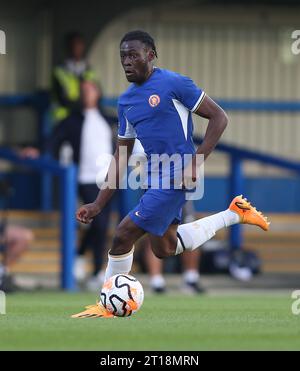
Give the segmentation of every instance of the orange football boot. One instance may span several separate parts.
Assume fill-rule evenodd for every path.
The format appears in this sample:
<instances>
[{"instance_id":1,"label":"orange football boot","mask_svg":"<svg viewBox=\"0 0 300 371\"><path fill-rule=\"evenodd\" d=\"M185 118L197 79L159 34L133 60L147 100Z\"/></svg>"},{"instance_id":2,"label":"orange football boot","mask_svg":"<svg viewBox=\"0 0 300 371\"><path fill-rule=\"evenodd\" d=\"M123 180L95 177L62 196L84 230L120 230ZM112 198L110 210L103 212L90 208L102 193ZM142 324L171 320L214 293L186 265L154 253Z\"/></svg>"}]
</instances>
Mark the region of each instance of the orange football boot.
<instances>
[{"instance_id":1,"label":"orange football boot","mask_svg":"<svg viewBox=\"0 0 300 371\"><path fill-rule=\"evenodd\" d=\"M268 222L267 218L259 211L257 211L255 207L252 206L248 200L241 195L240 196L236 196L232 201L229 207L230 210L238 214L240 218L240 222L244 224L249 224L258 226L266 232L269 228L270 222Z\"/></svg>"},{"instance_id":2,"label":"orange football boot","mask_svg":"<svg viewBox=\"0 0 300 371\"><path fill-rule=\"evenodd\" d=\"M97 303L97 304L86 306L86 310L83 311L77 314L72 315L71 318L110 318L114 317L114 315L104 308L104 307L101 303Z\"/></svg>"}]
</instances>

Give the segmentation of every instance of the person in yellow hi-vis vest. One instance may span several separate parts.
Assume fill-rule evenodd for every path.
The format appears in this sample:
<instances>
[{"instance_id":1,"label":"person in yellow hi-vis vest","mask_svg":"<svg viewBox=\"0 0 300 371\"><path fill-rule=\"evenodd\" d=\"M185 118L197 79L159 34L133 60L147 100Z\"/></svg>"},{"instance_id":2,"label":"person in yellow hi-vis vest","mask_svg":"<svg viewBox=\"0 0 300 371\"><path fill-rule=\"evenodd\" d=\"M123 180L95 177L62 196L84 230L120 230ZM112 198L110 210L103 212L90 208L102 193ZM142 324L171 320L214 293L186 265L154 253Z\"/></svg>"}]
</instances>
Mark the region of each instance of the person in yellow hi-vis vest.
<instances>
[{"instance_id":1,"label":"person in yellow hi-vis vest","mask_svg":"<svg viewBox=\"0 0 300 371\"><path fill-rule=\"evenodd\" d=\"M65 43L66 51L66 59L61 65L57 65L54 69L52 79L52 118L55 123L59 122L69 116L70 113L75 110L80 109L80 83L83 81L95 81L95 72L90 67L85 59L85 53L86 47L84 37L78 32L73 32L66 35Z\"/></svg>"}]
</instances>

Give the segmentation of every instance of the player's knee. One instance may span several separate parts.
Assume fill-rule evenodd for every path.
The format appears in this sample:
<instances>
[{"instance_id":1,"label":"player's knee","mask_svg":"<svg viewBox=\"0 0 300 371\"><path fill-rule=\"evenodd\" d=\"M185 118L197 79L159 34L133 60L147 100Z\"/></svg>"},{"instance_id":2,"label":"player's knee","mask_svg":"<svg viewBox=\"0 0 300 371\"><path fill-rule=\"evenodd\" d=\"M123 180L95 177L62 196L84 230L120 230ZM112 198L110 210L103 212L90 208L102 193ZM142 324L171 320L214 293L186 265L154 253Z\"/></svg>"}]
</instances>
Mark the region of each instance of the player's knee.
<instances>
[{"instance_id":1,"label":"player's knee","mask_svg":"<svg viewBox=\"0 0 300 371\"><path fill-rule=\"evenodd\" d=\"M159 259L164 259L174 255L174 251L169 246L165 246L158 249L153 249L153 252L155 256Z\"/></svg>"},{"instance_id":2,"label":"player's knee","mask_svg":"<svg viewBox=\"0 0 300 371\"><path fill-rule=\"evenodd\" d=\"M132 248L133 243L132 242L130 236L130 232L127 228L121 227L122 228L118 228L114 237L111 250L110 249L110 254L115 255L122 255L128 253Z\"/></svg>"},{"instance_id":3,"label":"player's knee","mask_svg":"<svg viewBox=\"0 0 300 371\"><path fill-rule=\"evenodd\" d=\"M110 250L110 254L113 255L122 255L128 253L130 250L129 246L126 243L126 241L122 235L117 235L119 236L115 236L113 240L112 247Z\"/></svg>"},{"instance_id":4,"label":"player's knee","mask_svg":"<svg viewBox=\"0 0 300 371\"><path fill-rule=\"evenodd\" d=\"M166 257L163 253L162 251L153 251L155 256L159 259L164 259Z\"/></svg>"}]
</instances>

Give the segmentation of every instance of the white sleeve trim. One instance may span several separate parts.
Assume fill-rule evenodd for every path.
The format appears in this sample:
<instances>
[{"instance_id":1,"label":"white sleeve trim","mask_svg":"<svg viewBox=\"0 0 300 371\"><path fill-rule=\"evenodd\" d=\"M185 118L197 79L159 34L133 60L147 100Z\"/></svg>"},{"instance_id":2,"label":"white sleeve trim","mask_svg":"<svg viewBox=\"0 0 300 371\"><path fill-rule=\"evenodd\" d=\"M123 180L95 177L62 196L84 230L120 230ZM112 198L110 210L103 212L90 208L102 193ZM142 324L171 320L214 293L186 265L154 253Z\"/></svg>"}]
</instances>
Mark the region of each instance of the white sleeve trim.
<instances>
[{"instance_id":1,"label":"white sleeve trim","mask_svg":"<svg viewBox=\"0 0 300 371\"><path fill-rule=\"evenodd\" d=\"M194 112L202 102L205 96L206 95L204 91L203 90L199 98L191 110L191 112Z\"/></svg>"},{"instance_id":2,"label":"white sleeve trim","mask_svg":"<svg viewBox=\"0 0 300 371\"><path fill-rule=\"evenodd\" d=\"M175 99L172 99L174 106L177 111L180 118L184 134L186 140L187 140L187 136L188 120L189 110L179 101Z\"/></svg>"},{"instance_id":3,"label":"white sleeve trim","mask_svg":"<svg viewBox=\"0 0 300 371\"><path fill-rule=\"evenodd\" d=\"M126 116L124 114L124 116L126 120L126 130L124 136L127 137L136 137L136 133L135 130L131 124L128 120Z\"/></svg>"},{"instance_id":4,"label":"white sleeve trim","mask_svg":"<svg viewBox=\"0 0 300 371\"><path fill-rule=\"evenodd\" d=\"M123 136L118 134L118 138L123 139L134 139L137 137L135 136L132 137L128 136Z\"/></svg>"},{"instance_id":5,"label":"white sleeve trim","mask_svg":"<svg viewBox=\"0 0 300 371\"><path fill-rule=\"evenodd\" d=\"M130 123L126 117L124 114L124 117L126 121L126 127L124 135L117 134L119 138L128 139L135 138L137 137L136 132L134 128Z\"/></svg>"}]
</instances>

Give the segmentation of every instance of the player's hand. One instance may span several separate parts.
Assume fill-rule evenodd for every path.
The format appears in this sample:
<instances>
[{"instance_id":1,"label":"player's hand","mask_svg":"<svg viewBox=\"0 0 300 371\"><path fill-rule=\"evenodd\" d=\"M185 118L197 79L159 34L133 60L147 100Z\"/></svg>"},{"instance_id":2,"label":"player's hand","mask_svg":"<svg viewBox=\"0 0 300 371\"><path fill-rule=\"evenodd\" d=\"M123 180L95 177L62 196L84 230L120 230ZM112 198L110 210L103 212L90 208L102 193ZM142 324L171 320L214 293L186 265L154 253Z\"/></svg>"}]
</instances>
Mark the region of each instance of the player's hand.
<instances>
[{"instance_id":1,"label":"player's hand","mask_svg":"<svg viewBox=\"0 0 300 371\"><path fill-rule=\"evenodd\" d=\"M82 206L77 210L76 215L77 220L82 223L87 224L91 223L94 217L101 211L99 207L94 203L90 203Z\"/></svg>"},{"instance_id":2,"label":"player's hand","mask_svg":"<svg viewBox=\"0 0 300 371\"><path fill-rule=\"evenodd\" d=\"M200 157L198 158L195 156L193 156L192 160L189 164L184 170L183 177L182 188L190 190L196 187L196 183L200 176L200 167L203 162Z\"/></svg>"}]
</instances>

